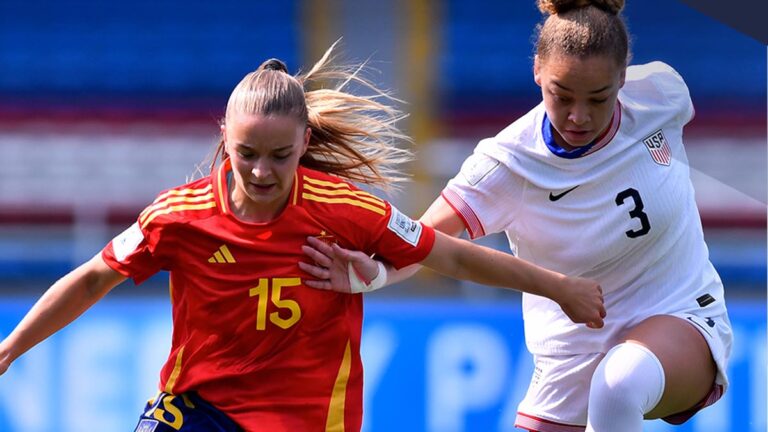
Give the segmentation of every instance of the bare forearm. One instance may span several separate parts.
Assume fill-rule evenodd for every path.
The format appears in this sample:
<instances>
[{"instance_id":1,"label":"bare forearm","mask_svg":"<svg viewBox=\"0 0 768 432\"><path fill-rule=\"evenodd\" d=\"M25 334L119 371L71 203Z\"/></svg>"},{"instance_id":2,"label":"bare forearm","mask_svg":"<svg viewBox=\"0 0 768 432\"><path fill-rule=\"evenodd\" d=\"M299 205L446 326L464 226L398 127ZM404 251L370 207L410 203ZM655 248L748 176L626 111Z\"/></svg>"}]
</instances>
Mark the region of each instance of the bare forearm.
<instances>
[{"instance_id":1,"label":"bare forearm","mask_svg":"<svg viewBox=\"0 0 768 432\"><path fill-rule=\"evenodd\" d=\"M390 265L386 265L387 272L387 276L386 285L391 285L400 282L409 278L419 271L423 267L419 264L415 264L402 268L398 270Z\"/></svg>"},{"instance_id":2,"label":"bare forearm","mask_svg":"<svg viewBox=\"0 0 768 432\"><path fill-rule=\"evenodd\" d=\"M106 294L115 285L123 278L92 272L89 262L66 275L51 286L36 303L8 337L0 343L0 363L9 364L18 357L74 320ZM98 257L93 259L102 259Z\"/></svg>"},{"instance_id":3,"label":"bare forearm","mask_svg":"<svg viewBox=\"0 0 768 432\"><path fill-rule=\"evenodd\" d=\"M563 277L559 274L539 267L506 253L477 246L469 247L459 247L459 240L445 236L438 236L436 240L435 249L442 248L439 254L431 253L424 264L443 274L456 279L467 280L486 285L503 287L551 298L557 285Z\"/></svg>"}]
</instances>

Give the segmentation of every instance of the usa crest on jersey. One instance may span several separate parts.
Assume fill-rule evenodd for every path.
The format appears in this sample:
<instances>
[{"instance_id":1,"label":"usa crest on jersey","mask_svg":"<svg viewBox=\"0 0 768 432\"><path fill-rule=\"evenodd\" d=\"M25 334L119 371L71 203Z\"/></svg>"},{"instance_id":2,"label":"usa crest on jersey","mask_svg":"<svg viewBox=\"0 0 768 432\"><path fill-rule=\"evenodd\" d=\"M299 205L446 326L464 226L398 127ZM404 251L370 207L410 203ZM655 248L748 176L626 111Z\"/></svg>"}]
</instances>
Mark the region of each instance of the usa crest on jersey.
<instances>
[{"instance_id":1,"label":"usa crest on jersey","mask_svg":"<svg viewBox=\"0 0 768 432\"><path fill-rule=\"evenodd\" d=\"M671 161L671 152L667 141L661 129L660 129L643 139L643 142L649 151L652 158L655 162L661 165L669 166Z\"/></svg>"}]
</instances>

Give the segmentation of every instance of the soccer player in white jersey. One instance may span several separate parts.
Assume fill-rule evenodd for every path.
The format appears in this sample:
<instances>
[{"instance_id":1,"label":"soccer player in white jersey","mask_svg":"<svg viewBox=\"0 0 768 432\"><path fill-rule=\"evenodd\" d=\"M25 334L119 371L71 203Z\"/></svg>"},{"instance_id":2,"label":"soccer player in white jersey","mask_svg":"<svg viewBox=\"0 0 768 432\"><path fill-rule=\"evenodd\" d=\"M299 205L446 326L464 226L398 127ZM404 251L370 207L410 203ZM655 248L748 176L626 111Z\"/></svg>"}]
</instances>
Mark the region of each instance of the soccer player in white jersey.
<instances>
[{"instance_id":1,"label":"soccer player in white jersey","mask_svg":"<svg viewBox=\"0 0 768 432\"><path fill-rule=\"evenodd\" d=\"M536 432L641 432L643 419L660 418L677 425L720 398L728 384L726 372L732 337L721 280L708 258L682 140L683 127L695 115L685 82L670 66L659 62L627 67L630 56L627 30L620 14L624 0L539 0L539 9L548 16L539 27L533 75L542 92L543 102L492 138L483 139L421 220L441 231L457 236L466 229L472 238L504 231L519 257L564 274L593 278L602 285L608 315L602 329L572 323L557 305L547 298L523 294L526 343L537 365L528 392L518 408L517 427ZM364 283L378 273L378 265L362 254L312 241L306 250L316 261L317 288L344 287L358 291L382 287ZM415 267L397 272L387 267L389 284L413 275Z\"/></svg>"}]
</instances>

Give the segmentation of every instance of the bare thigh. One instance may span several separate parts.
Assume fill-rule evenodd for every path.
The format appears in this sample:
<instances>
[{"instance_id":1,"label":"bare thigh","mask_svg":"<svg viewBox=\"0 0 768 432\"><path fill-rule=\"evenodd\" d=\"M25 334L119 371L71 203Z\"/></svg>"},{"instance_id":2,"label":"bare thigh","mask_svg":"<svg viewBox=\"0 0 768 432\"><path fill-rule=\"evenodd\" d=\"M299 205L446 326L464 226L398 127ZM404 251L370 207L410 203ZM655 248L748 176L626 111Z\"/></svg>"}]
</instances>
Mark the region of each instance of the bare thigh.
<instances>
[{"instance_id":1,"label":"bare thigh","mask_svg":"<svg viewBox=\"0 0 768 432\"><path fill-rule=\"evenodd\" d=\"M653 352L662 364L665 374L665 388L661 399L655 408L644 416L648 419L660 418L685 411L698 403L710 392L717 373L717 368L706 340L692 324L680 318L667 315L657 315L643 321L628 331L623 337L623 341L633 341L641 344Z\"/></svg>"}]
</instances>

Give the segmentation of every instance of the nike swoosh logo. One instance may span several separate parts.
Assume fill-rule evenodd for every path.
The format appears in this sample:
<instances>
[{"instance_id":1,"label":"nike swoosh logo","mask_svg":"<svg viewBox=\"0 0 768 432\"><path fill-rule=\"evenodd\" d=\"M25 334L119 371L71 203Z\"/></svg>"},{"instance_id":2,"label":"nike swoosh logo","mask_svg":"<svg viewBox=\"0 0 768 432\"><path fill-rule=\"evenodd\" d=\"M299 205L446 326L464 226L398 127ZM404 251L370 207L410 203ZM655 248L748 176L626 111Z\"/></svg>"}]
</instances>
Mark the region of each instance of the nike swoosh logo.
<instances>
[{"instance_id":1,"label":"nike swoosh logo","mask_svg":"<svg viewBox=\"0 0 768 432\"><path fill-rule=\"evenodd\" d=\"M551 192L549 194L549 200L553 202L557 201L562 198L569 193L579 187L579 185L578 185L571 188L556 195Z\"/></svg>"}]
</instances>

